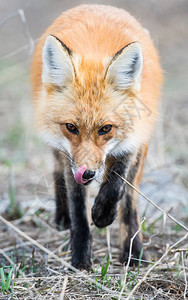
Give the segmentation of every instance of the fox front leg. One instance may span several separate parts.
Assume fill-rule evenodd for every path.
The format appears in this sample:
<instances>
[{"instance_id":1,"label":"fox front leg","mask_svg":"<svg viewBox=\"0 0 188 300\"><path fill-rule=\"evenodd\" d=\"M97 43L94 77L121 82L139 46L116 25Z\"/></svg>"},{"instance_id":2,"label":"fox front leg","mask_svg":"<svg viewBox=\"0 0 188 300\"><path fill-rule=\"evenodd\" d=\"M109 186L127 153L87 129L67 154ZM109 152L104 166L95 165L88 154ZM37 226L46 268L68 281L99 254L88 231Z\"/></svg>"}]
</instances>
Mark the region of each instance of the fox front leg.
<instances>
[{"instance_id":1,"label":"fox front leg","mask_svg":"<svg viewBox=\"0 0 188 300\"><path fill-rule=\"evenodd\" d=\"M72 260L72 265L77 268L81 270L89 270L91 267L91 243L92 239L89 227L87 215L86 202L87 195L86 191L86 187L75 182L72 172L69 167L66 175L67 185L67 194L69 202L69 207L71 223L71 238Z\"/></svg>"},{"instance_id":2,"label":"fox front leg","mask_svg":"<svg viewBox=\"0 0 188 300\"><path fill-rule=\"evenodd\" d=\"M119 175L123 177L127 175L130 166L132 154L126 154L125 156L118 159L109 159L110 166L107 170L106 179L102 184L99 191L92 208L92 218L95 225L100 228L105 227L109 225L113 222L116 217L117 213L117 203L122 197L125 192L125 185L123 181L120 177L115 174L116 171Z\"/></svg>"},{"instance_id":3,"label":"fox front leg","mask_svg":"<svg viewBox=\"0 0 188 300\"><path fill-rule=\"evenodd\" d=\"M65 163L64 159L65 155L59 151L55 150L53 151L55 167L54 174L55 195L56 205L55 221L57 225L57 229L59 230L66 229L70 228L71 224L70 225L69 205L67 195L67 190L65 181L64 170L64 163Z\"/></svg>"}]
</instances>

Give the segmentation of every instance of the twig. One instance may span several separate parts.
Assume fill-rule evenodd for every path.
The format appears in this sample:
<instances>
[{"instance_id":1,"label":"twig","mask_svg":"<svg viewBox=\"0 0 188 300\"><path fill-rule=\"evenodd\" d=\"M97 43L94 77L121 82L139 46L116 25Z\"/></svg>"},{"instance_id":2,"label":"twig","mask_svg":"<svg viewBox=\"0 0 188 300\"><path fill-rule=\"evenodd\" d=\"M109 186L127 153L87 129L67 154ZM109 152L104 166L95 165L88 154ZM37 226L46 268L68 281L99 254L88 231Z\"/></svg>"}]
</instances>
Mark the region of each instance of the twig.
<instances>
[{"instance_id":1,"label":"twig","mask_svg":"<svg viewBox=\"0 0 188 300\"><path fill-rule=\"evenodd\" d=\"M159 210L163 213L163 215L165 214L172 220L177 224L182 227L182 228L188 232L188 228L184 225L178 221L172 216L167 212L166 212L162 209L149 198L146 196L140 191L135 187L128 181L117 173L117 172L114 171L114 173L118 176L125 182L130 186L145 199Z\"/></svg>"},{"instance_id":2,"label":"twig","mask_svg":"<svg viewBox=\"0 0 188 300\"><path fill-rule=\"evenodd\" d=\"M23 10L24 9L18 9L18 15L19 15L23 25L23 28L27 37L29 42L29 46L30 50L29 49L29 54L32 54L33 52L35 43L33 39L29 30L28 24L26 19L25 14Z\"/></svg>"},{"instance_id":3,"label":"twig","mask_svg":"<svg viewBox=\"0 0 188 300\"><path fill-rule=\"evenodd\" d=\"M184 248L179 248L181 249L175 249L170 251L173 253L180 252L184 252L188 251L188 249Z\"/></svg>"},{"instance_id":4,"label":"twig","mask_svg":"<svg viewBox=\"0 0 188 300\"><path fill-rule=\"evenodd\" d=\"M97 250L96 249L94 253L97 254L102 253L100 252L105 252L105 254L108 249L108 247L105 247L103 248Z\"/></svg>"},{"instance_id":5,"label":"twig","mask_svg":"<svg viewBox=\"0 0 188 300\"><path fill-rule=\"evenodd\" d=\"M71 253L71 250L69 250L64 252L56 255L58 255L58 257L64 256Z\"/></svg>"},{"instance_id":6,"label":"twig","mask_svg":"<svg viewBox=\"0 0 188 300\"><path fill-rule=\"evenodd\" d=\"M29 246L33 243L30 241L26 242L23 242L19 244L13 245L15 246L11 246L1 249L5 252L11 251L15 249L17 249L24 246ZM38 239L39 244L41 242L48 243L55 242L59 241L59 238L55 237L51 238L48 238L44 240L44 238L42 238Z\"/></svg>"},{"instance_id":7,"label":"twig","mask_svg":"<svg viewBox=\"0 0 188 300\"><path fill-rule=\"evenodd\" d=\"M14 263L4 251L3 249L0 249L0 252L11 265L14 265Z\"/></svg>"},{"instance_id":8,"label":"twig","mask_svg":"<svg viewBox=\"0 0 188 300\"><path fill-rule=\"evenodd\" d=\"M31 277L22 277L14 278L15 283L17 281L28 281L32 282L30 281L46 280L52 280L57 278L57 276L53 275L55 276L51 276L45 277L46 276ZM58 274L60 277L59 273Z\"/></svg>"},{"instance_id":9,"label":"twig","mask_svg":"<svg viewBox=\"0 0 188 300\"><path fill-rule=\"evenodd\" d=\"M62 290L60 297L60 300L63 300L64 298L64 296L67 284L68 280L68 276L66 273L64 280Z\"/></svg>"},{"instance_id":10,"label":"twig","mask_svg":"<svg viewBox=\"0 0 188 300\"><path fill-rule=\"evenodd\" d=\"M188 237L188 233L187 232L184 236L175 243L169 248L168 248L158 261L150 268L148 270L142 279L138 281L138 282L130 293L128 297L127 296L127 300L131 299L131 298L134 293L138 288L146 279L147 277L151 272L164 258L171 250L173 248L183 241L185 239Z\"/></svg>"},{"instance_id":11,"label":"twig","mask_svg":"<svg viewBox=\"0 0 188 300\"><path fill-rule=\"evenodd\" d=\"M138 229L130 240L129 254L128 261L125 268L125 272L123 286L121 292L120 292L118 300L120 300L123 292L125 288L127 277L128 269L130 264L132 252L133 242L138 233L140 232L142 228L142 224L144 223L145 219L145 217L144 217L140 224L139 229Z\"/></svg>"},{"instance_id":12,"label":"twig","mask_svg":"<svg viewBox=\"0 0 188 300\"><path fill-rule=\"evenodd\" d=\"M184 276L185 284L184 295L184 299L186 300L187 298L186 294L187 296L187 290L188 286L187 277L185 269L184 259L184 255L183 254L185 253L181 252L182 264Z\"/></svg>"},{"instance_id":13,"label":"twig","mask_svg":"<svg viewBox=\"0 0 188 300\"><path fill-rule=\"evenodd\" d=\"M18 12L17 11L7 17L0 21L0 26L3 26L7 21L16 16L17 16Z\"/></svg>"},{"instance_id":14,"label":"twig","mask_svg":"<svg viewBox=\"0 0 188 300\"><path fill-rule=\"evenodd\" d=\"M111 249L110 242L110 229L108 226L106 229L106 237L108 250L109 260L111 263L112 259Z\"/></svg>"}]
</instances>

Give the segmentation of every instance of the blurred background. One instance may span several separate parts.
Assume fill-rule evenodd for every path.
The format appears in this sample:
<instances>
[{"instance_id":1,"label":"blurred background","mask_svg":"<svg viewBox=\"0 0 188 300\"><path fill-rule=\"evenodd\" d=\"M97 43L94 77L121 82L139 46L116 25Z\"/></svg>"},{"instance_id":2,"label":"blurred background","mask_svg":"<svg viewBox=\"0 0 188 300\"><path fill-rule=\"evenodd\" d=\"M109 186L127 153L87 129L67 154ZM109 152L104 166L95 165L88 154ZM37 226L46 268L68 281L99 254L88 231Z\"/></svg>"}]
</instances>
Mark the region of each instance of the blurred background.
<instances>
[{"instance_id":1,"label":"blurred background","mask_svg":"<svg viewBox=\"0 0 188 300\"><path fill-rule=\"evenodd\" d=\"M51 203L53 208L53 186L51 178L53 162L49 149L40 141L35 132L33 123L30 80L29 76L30 64L34 44L50 23L65 10L74 6L84 3L94 3L112 5L128 10L149 32L160 54L161 62L164 72L165 80L162 95L162 99L159 120L152 138L141 188L143 192L163 207L169 210L174 207L179 209L174 212L188 216L187 206L188 202L187 190L188 186L188 170L187 166L188 158L187 152L188 132L187 116L188 112L188 30L188 0L124 0L110 1L42 0L12 0L6 1L0 0L0 135L0 213L4 213L11 201L13 209L20 207L16 203L21 205L21 210L36 208L42 204ZM43 196L39 193L40 187L44 187ZM17 210L18 217L21 212ZM12 209L11 214L15 215Z\"/></svg>"}]
</instances>

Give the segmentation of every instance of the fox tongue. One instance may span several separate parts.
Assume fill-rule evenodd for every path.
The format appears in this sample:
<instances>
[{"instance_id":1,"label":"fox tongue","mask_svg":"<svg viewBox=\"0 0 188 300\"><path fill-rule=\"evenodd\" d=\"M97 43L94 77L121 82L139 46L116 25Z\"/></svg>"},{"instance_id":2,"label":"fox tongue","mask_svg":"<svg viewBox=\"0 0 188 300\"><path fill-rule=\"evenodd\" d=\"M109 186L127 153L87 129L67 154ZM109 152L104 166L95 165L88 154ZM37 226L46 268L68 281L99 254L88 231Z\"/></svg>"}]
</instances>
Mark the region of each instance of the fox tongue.
<instances>
[{"instance_id":1,"label":"fox tongue","mask_svg":"<svg viewBox=\"0 0 188 300\"><path fill-rule=\"evenodd\" d=\"M83 175L86 170L86 165L83 165L79 167L75 173L74 176L75 181L80 184L83 184L88 182L88 180L84 179L83 180Z\"/></svg>"}]
</instances>

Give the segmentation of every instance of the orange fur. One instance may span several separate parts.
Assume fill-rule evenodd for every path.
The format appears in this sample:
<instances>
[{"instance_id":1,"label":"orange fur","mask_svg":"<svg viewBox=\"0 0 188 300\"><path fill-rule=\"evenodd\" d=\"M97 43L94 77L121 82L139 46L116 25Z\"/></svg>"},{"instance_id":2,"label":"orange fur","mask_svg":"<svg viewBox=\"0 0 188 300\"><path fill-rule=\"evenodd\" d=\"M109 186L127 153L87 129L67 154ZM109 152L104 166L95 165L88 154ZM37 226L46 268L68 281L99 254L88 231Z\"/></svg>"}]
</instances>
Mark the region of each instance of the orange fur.
<instances>
[{"instance_id":1,"label":"orange fur","mask_svg":"<svg viewBox=\"0 0 188 300\"><path fill-rule=\"evenodd\" d=\"M64 12L44 33L36 47L32 64L32 77L33 95L37 128L45 140L55 149L55 168L54 177L56 181L56 222L59 226L62 221L66 229L71 223L72 264L81 269L88 269L91 265L91 240L86 213L86 204L89 194L89 189L78 184L89 184L96 180L100 185L92 210L92 220L99 228L110 225L116 216L117 202L120 201L119 214L120 224L121 256L120 260L123 264L128 259L130 239L138 229L140 220L137 211L137 193L128 186L124 189L123 184L115 174L116 170L123 176L127 176L128 180L137 187L140 182L149 139L157 114L162 78L162 73L157 52L148 34L142 27L128 12L114 7L99 5L83 5ZM142 237L140 232L135 238L133 244L133 257L140 258L140 253L142 246Z\"/></svg>"},{"instance_id":2,"label":"orange fur","mask_svg":"<svg viewBox=\"0 0 188 300\"><path fill-rule=\"evenodd\" d=\"M85 133L85 137L101 126L106 122L114 123L123 130L119 133L118 139L124 139L131 131L136 141L141 138L141 143L147 143L154 123L157 117L158 101L160 93L160 87L162 79L162 75L157 52L149 36L137 21L127 12L121 9L109 6L97 5L83 5L67 11L60 15L45 32L38 43L33 57L32 68L32 80L34 104L36 113L37 127L41 130L50 130L51 134L60 134L60 130L56 124L64 123L72 120L82 128ZM109 86L107 87L104 78L104 72L110 59L123 47L137 40L141 44L144 62L142 75L141 90L135 95L129 90L122 92L118 92ZM73 53L73 61L75 68L76 76L74 81L69 85L64 93L56 93L55 88L51 85L44 87L41 80L42 64L41 60L42 54L42 50L45 40L48 35L54 35L66 45ZM135 115L135 108L129 105L132 99L140 99L142 108L147 108L140 110L141 116ZM97 149L94 145L93 153L96 155ZM72 151L76 152L75 143L72 147ZM129 114L125 117L125 106ZM88 141L85 147L90 149ZM78 159L80 165L85 162ZM116 105L122 103L122 98L124 105ZM129 123L133 126L130 128Z\"/></svg>"},{"instance_id":3,"label":"orange fur","mask_svg":"<svg viewBox=\"0 0 188 300\"><path fill-rule=\"evenodd\" d=\"M150 38L146 32L136 20L128 12L114 7L98 5L84 5L68 10L58 17L46 31L42 36L36 48L33 60L32 74L33 90L34 94L41 89L41 54L45 39L48 35L52 34L59 38L66 46L79 55L85 60L92 60L92 62L101 62L104 58L112 56L122 48L132 42L137 41L141 43L145 60L143 75L143 84L148 78L152 78L151 82L151 86L142 86L142 92L147 93L152 90L152 92L156 99L158 95L158 87L161 83L161 71L159 65L158 56L156 51ZM83 73L87 74L86 82L90 82L92 76L86 68ZM151 63L153 67L147 67ZM98 68L100 73L101 68Z\"/></svg>"}]
</instances>

